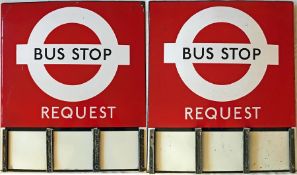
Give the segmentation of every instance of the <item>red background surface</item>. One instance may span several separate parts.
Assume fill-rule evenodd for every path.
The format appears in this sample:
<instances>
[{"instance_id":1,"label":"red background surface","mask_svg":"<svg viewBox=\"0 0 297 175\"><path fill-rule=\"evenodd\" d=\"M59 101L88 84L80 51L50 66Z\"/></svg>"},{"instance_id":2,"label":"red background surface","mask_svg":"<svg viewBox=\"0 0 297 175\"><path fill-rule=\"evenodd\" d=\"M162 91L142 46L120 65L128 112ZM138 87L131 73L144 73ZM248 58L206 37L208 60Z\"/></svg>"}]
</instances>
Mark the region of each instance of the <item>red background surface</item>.
<instances>
[{"instance_id":1,"label":"red background surface","mask_svg":"<svg viewBox=\"0 0 297 175\"><path fill-rule=\"evenodd\" d=\"M269 127L290 127L295 126L294 62L293 8L293 2L151 2L149 7L150 11L150 51L149 74L149 127L178 128L196 127L215 128L258 127L268 128ZM263 31L269 44L279 45L279 66L269 65L264 77L256 89L247 95L237 100L226 102L217 102L208 100L201 97L192 92L182 81L176 69L175 64L164 64L164 55L163 51L164 43L174 43L181 28L188 19L199 11L212 6L225 6L237 8L251 16L259 24ZM184 120L184 107L194 107L229 107L242 106L240 107L253 106L261 106L261 110L259 115L259 119L247 120L237 120L233 119L225 120L221 119L213 120ZM200 43L249 43L248 37L238 27L225 23L217 23L208 26L198 33L193 42ZM227 64L223 65L215 64L195 64L196 71L205 79L216 84L229 84L239 79L247 72L249 65L235 65Z\"/></svg>"},{"instance_id":2,"label":"red background surface","mask_svg":"<svg viewBox=\"0 0 297 175\"><path fill-rule=\"evenodd\" d=\"M145 126L145 21L144 7L141 2L44 2L40 3L22 3L2 4L1 8L2 14L3 33L2 52L2 111L1 115L2 119L2 127L141 127ZM55 99L44 93L33 81L26 65L16 65L16 44L26 44L33 28L40 19L51 11L64 7L71 7L69 6L86 8L98 14L106 20L112 28L118 40L118 43L122 45L130 45L130 66L119 66L116 75L110 85L100 94L88 100L77 102L66 102ZM60 107L69 106L73 108L77 106L81 107L86 106L117 106L113 119L54 119L50 120L46 119L41 119L41 106L56 106ZM100 43L100 39L87 27L74 23L60 26L50 33L45 42L48 44L96 44ZM61 82L67 84L79 84L84 82L93 77L100 67L96 65L46 65L46 68L52 77Z\"/></svg>"}]
</instances>

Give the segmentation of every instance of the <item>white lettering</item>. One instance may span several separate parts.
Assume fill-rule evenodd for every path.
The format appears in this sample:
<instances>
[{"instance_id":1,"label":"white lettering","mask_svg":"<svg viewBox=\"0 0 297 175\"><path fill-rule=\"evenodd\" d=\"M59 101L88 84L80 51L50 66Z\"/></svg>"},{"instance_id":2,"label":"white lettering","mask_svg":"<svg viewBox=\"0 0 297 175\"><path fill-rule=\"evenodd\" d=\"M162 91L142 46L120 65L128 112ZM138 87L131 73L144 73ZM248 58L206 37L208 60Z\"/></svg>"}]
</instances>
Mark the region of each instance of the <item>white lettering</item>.
<instances>
[{"instance_id":1,"label":"white lettering","mask_svg":"<svg viewBox=\"0 0 297 175\"><path fill-rule=\"evenodd\" d=\"M110 109L110 118L113 118L113 109L117 109L116 108L115 106L109 106L106 108Z\"/></svg>"},{"instance_id":2,"label":"white lettering","mask_svg":"<svg viewBox=\"0 0 297 175\"><path fill-rule=\"evenodd\" d=\"M240 112L242 108L243 107L234 107L234 119L239 120L243 118L240 116L241 112Z\"/></svg>"},{"instance_id":3,"label":"white lettering","mask_svg":"<svg viewBox=\"0 0 297 175\"><path fill-rule=\"evenodd\" d=\"M52 107L52 117L50 118L55 119L59 119L59 116L57 116L58 112L57 109L58 111L59 107Z\"/></svg>"},{"instance_id":4,"label":"white lettering","mask_svg":"<svg viewBox=\"0 0 297 175\"><path fill-rule=\"evenodd\" d=\"M210 107L205 110L205 114L206 118L211 119L216 119L217 113L216 109L212 107ZM211 112L210 113L209 115L209 110L210 111L213 111Z\"/></svg>"},{"instance_id":5,"label":"white lettering","mask_svg":"<svg viewBox=\"0 0 297 175\"><path fill-rule=\"evenodd\" d=\"M244 107L236 106L234 107L197 107L191 108L193 107L185 107L184 110L184 119L187 120L202 120L206 119L213 120L221 119L226 120L243 120L243 119L247 120L254 119L258 119L260 114L261 107ZM195 116L195 118L192 117Z\"/></svg>"},{"instance_id":6,"label":"white lettering","mask_svg":"<svg viewBox=\"0 0 297 175\"><path fill-rule=\"evenodd\" d=\"M48 107L44 107L44 105L41 109L42 117L42 119L46 117L44 117L45 115L48 120L50 118L49 114L48 116L49 108Z\"/></svg>"},{"instance_id":7,"label":"white lettering","mask_svg":"<svg viewBox=\"0 0 297 175\"><path fill-rule=\"evenodd\" d=\"M113 119L115 114L116 108L118 107L114 106L95 106L85 107L87 106L77 107L79 106L74 107L66 106L62 107L54 106L49 107L47 106L42 106L41 109L41 118L44 119L61 119L59 118L68 119L75 119L73 118L82 119L87 119L85 118L94 119L99 119L97 118L104 119Z\"/></svg>"},{"instance_id":8,"label":"white lettering","mask_svg":"<svg viewBox=\"0 0 297 175\"><path fill-rule=\"evenodd\" d=\"M202 114L201 110L204 108L198 107L196 109L196 120L200 120L204 119L200 116Z\"/></svg>"},{"instance_id":9,"label":"white lettering","mask_svg":"<svg viewBox=\"0 0 297 175\"><path fill-rule=\"evenodd\" d=\"M255 110L255 118L258 119L259 111L261 108L262 107L253 107L251 108Z\"/></svg>"},{"instance_id":10,"label":"white lettering","mask_svg":"<svg viewBox=\"0 0 297 175\"><path fill-rule=\"evenodd\" d=\"M97 107L95 106L91 106L90 109L90 117L91 119L95 119L98 117L95 116ZM103 108L102 106L101 108Z\"/></svg>"},{"instance_id":11,"label":"white lettering","mask_svg":"<svg viewBox=\"0 0 297 175\"><path fill-rule=\"evenodd\" d=\"M189 119L188 118L188 117L192 120L193 119L192 115L191 115L193 111L191 107L186 107L185 110L185 120Z\"/></svg>"},{"instance_id":12,"label":"white lettering","mask_svg":"<svg viewBox=\"0 0 297 175\"><path fill-rule=\"evenodd\" d=\"M72 118L73 112L70 107L65 107L61 110L61 114L63 118ZM64 112L67 110L69 112Z\"/></svg>"}]
</instances>

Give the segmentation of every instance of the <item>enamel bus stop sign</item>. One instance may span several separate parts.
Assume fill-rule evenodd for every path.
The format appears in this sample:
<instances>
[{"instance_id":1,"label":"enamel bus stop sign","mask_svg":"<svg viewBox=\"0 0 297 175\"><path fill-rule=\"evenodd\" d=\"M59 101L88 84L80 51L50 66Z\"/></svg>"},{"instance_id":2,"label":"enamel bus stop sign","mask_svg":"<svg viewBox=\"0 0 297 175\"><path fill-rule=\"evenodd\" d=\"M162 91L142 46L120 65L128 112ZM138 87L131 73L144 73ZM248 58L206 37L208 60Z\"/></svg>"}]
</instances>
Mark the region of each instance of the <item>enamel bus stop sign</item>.
<instances>
[{"instance_id":1,"label":"enamel bus stop sign","mask_svg":"<svg viewBox=\"0 0 297 175\"><path fill-rule=\"evenodd\" d=\"M149 127L155 128L162 127L182 128L187 127L198 127L215 128L250 127L266 128L271 127L295 127L294 61L293 10L293 3L289 2L151 2L150 7L150 54L149 75L150 79L149 88Z\"/></svg>"},{"instance_id":2,"label":"enamel bus stop sign","mask_svg":"<svg viewBox=\"0 0 297 175\"><path fill-rule=\"evenodd\" d=\"M145 34L144 7L141 2L41 2L39 3L20 3L2 4L2 93L2 127L8 127L145 127Z\"/></svg>"}]
</instances>

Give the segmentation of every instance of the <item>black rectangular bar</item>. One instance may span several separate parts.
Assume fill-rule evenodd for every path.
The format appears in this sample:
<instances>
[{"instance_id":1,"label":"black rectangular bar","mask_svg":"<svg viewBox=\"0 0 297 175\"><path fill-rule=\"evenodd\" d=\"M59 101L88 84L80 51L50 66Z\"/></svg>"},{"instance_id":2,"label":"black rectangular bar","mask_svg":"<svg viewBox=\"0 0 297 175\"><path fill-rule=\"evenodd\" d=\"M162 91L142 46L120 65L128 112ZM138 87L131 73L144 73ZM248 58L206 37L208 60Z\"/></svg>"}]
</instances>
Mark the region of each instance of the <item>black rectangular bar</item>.
<instances>
[{"instance_id":1,"label":"black rectangular bar","mask_svg":"<svg viewBox=\"0 0 297 175\"><path fill-rule=\"evenodd\" d=\"M275 132L282 131L288 131L289 128L250 128L251 133L252 132L256 131L260 131L265 132L266 131L270 131L274 132L275 130Z\"/></svg>"},{"instance_id":2,"label":"black rectangular bar","mask_svg":"<svg viewBox=\"0 0 297 175\"><path fill-rule=\"evenodd\" d=\"M49 172L53 172L54 167L53 152L53 129L51 128L47 128L46 131L46 147L47 163L47 170L45 171Z\"/></svg>"},{"instance_id":3,"label":"black rectangular bar","mask_svg":"<svg viewBox=\"0 0 297 175\"><path fill-rule=\"evenodd\" d=\"M249 138L250 128L244 128L243 131L243 173L248 173L250 172L249 167Z\"/></svg>"},{"instance_id":4,"label":"black rectangular bar","mask_svg":"<svg viewBox=\"0 0 297 175\"><path fill-rule=\"evenodd\" d=\"M122 128L124 127L119 127L117 128L100 128L100 131L116 131L114 132L119 131L138 131L139 129L140 128L132 127L128 127Z\"/></svg>"},{"instance_id":5,"label":"black rectangular bar","mask_svg":"<svg viewBox=\"0 0 297 175\"><path fill-rule=\"evenodd\" d=\"M139 149L138 147L139 151L139 171L141 172L145 170L144 155L144 129L141 129L140 127L138 134L138 143Z\"/></svg>"},{"instance_id":6,"label":"black rectangular bar","mask_svg":"<svg viewBox=\"0 0 297 175\"><path fill-rule=\"evenodd\" d=\"M2 137L3 135L2 140L3 138L2 142L3 140L2 144L3 148L2 163L2 170L3 172L7 172L8 170L8 129L4 128L2 134L3 134Z\"/></svg>"},{"instance_id":7,"label":"black rectangular bar","mask_svg":"<svg viewBox=\"0 0 297 175\"><path fill-rule=\"evenodd\" d=\"M196 174L201 174L203 170L202 169L203 161L202 157L203 159L202 150L202 129L200 128L195 128L195 141L196 145L195 149L196 155Z\"/></svg>"},{"instance_id":8,"label":"black rectangular bar","mask_svg":"<svg viewBox=\"0 0 297 175\"><path fill-rule=\"evenodd\" d=\"M100 169L99 171L100 173L98 174L103 174L104 172L108 172L108 174L119 173L119 174L123 173L123 174L127 172L134 172L136 175L138 171L139 173L139 169L138 168L134 169L132 168L131 170L130 168L126 169L121 168L117 169L116 168L112 168L110 169Z\"/></svg>"},{"instance_id":9,"label":"black rectangular bar","mask_svg":"<svg viewBox=\"0 0 297 175\"><path fill-rule=\"evenodd\" d=\"M289 168L291 173L295 173L296 169L295 168L295 129L293 128L289 128Z\"/></svg>"},{"instance_id":10,"label":"black rectangular bar","mask_svg":"<svg viewBox=\"0 0 297 175\"><path fill-rule=\"evenodd\" d=\"M94 128L93 130L92 128L93 138L93 171L95 172L99 172L100 170L100 130L98 128Z\"/></svg>"},{"instance_id":11,"label":"black rectangular bar","mask_svg":"<svg viewBox=\"0 0 297 175\"><path fill-rule=\"evenodd\" d=\"M187 174L185 173L189 174L193 174L196 172L194 171L156 171L155 173L163 174L161 173L169 174L167 173L174 174Z\"/></svg>"},{"instance_id":12,"label":"black rectangular bar","mask_svg":"<svg viewBox=\"0 0 297 175\"><path fill-rule=\"evenodd\" d=\"M155 129L151 129L149 130L150 134L150 138L149 153L149 171L147 171L151 174L154 174L155 172Z\"/></svg>"},{"instance_id":13,"label":"black rectangular bar","mask_svg":"<svg viewBox=\"0 0 297 175\"><path fill-rule=\"evenodd\" d=\"M186 132L193 131L196 129L192 128L155 128L155 132Z\"/></svg>"}]
</instances>

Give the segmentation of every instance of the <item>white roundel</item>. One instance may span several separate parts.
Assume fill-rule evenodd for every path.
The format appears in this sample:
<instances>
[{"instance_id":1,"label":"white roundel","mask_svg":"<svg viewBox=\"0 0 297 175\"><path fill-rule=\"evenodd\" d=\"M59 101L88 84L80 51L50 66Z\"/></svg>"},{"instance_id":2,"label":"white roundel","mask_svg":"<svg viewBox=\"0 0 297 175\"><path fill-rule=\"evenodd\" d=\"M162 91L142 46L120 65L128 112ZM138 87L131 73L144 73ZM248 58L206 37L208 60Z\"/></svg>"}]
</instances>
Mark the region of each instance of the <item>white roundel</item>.
<instances>
[{"instance_id":1,"label":"white roundel","mask_svg":"<svg viewBox=\"0 0 297 175\"><path fill-rule=\"evenodd\" d=\"M71 85L64 84L55 80L47 71L44 65L33 61L28 61L27 66L28 64L29 71L34 81L39 87L43 91L50 96L57 99L70 102L75 102L89 99L97 95L107 88L112 81L116 73L119 64L115 64L115 61L106 62L101 66L99 71L89 80L81 84ZM42 45L51 31L64 24L71 23L75 23L83 25L87 27L93 31L101 41L101 45L114 46L119 46L117 39L110 25L99 15L87 9L76 7L66 7L51 12L42 18L36 25L32 31L28 41L28 46L33 45ZM129 51L126 51L124 56L129 60ZM32 59L31 57L26 59Z\"/></svg>"},{"instance_id":2,"label":"white roundel","mask_svg":"<svg viewBox=\"0 0 297 175\"><path fill-rule=\"evenodd\" d=\"M229 7L211 7L204 10L200 11L187 20L185 24L182 27L178 35L175 43L165 43L164 48L164 63L175 63L178 73L185 84L192 92L206 99L215 101L224 102L238 99L248 94L256 88L263 78L267 69L267 65L271 64L276 65L278 64L278 46L274 45L268 45L264 33L255 20L247 14L237 9ZM190 45L194 45L193 41L196 36L201 30L209 25L216 23L222 23L220 22L232 24L236 26L242 30L246 34L250 41L250 45L255 45L263 48L267 52L258 59L253 61L247 73L239 80L230 84L222 85L215 84L208 81L201 77L196 71L192 62L181 61L180 57L178 58L173 58L177 49L181 46ZM203 43L199 44L203 46Z\"/></svg>"}]
</instances>

